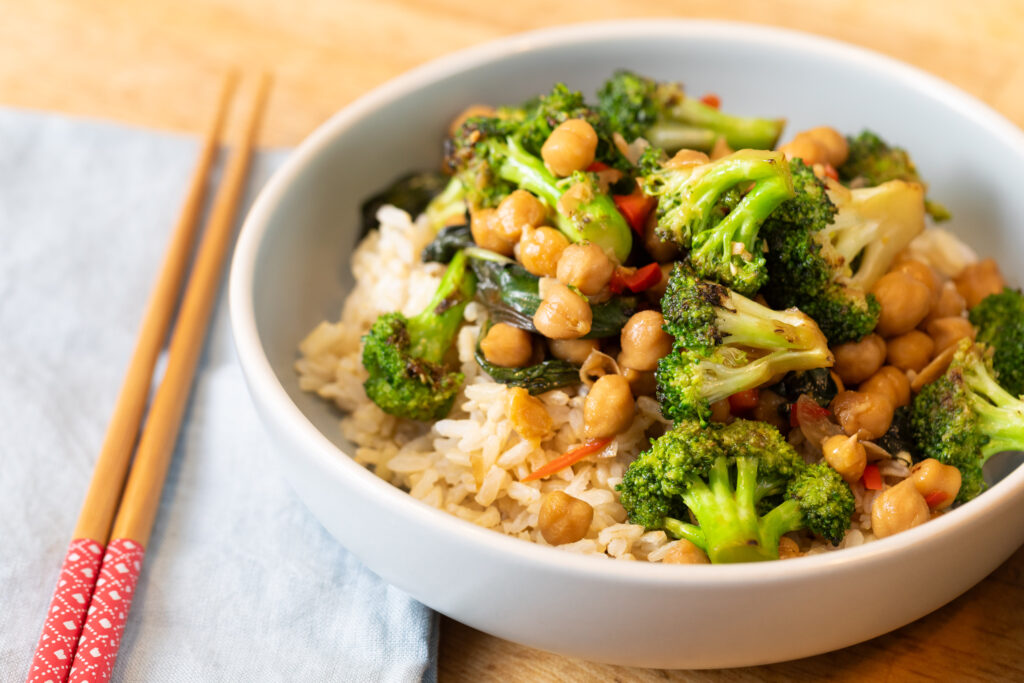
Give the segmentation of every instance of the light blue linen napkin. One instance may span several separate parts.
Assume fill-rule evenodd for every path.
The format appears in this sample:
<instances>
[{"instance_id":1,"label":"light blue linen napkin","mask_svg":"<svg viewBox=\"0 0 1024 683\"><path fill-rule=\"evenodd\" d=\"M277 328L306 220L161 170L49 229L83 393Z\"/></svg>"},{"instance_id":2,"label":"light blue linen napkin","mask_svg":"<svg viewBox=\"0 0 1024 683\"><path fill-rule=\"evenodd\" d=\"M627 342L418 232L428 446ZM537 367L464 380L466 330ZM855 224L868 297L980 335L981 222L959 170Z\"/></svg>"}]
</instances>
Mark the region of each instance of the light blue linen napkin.
<instances>
[{"instance_id":1,"label":"light blue linen napkin","mask_svg":"<svg viewBox=\"0 0 1024 683\"><path fill-rule=\"evenodd\" d=\"M24 680L54 585L132 349L145 305L198 152L198 143L190 138L51 115L0 109L0 680ZM222 287L113 676L120 681L403 681L436 680L437 618L428 609L373 575L324 531L283 481L247 394L231 342L225 291ZM285 155L281 151L257 154L249 185L249 201Z\"/></svg>"}]
</instances>

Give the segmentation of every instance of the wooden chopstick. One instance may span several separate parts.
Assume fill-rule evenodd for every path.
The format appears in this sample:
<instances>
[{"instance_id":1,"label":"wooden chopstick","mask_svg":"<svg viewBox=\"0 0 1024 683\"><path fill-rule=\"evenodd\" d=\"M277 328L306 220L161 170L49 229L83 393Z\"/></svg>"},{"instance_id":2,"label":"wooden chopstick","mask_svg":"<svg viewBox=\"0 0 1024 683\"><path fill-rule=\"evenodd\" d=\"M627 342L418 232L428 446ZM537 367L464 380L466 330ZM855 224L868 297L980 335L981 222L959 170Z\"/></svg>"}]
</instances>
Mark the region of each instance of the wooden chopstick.
<instances>
[{"instance_id":1,"label":"wooden chopstick","mask_svg":"<svg viewBox=\"0 0 1024 683\"><path fill-rule=\"evenodd\" d=\"M138 338L97 459L86 496L62 568L29 672L28 681L65 680L68 674L126 477L149 394L151 379L158 356L164 345L192 251L210 170L213 165L228 106L237 81L237 74L232 70L225 74L221 83L214 112L203 137L198 158L176 226L145 310Z\"/></svg>"},{"instance_id":2,"label":"wooden chopstick","mask_svg":"<svg viewBox=\"0 0 1024 683\"><path fill-rule=\"evenodd\" d=\"M143 430L105 554L69 678L73 682L92 682L109 680L141 567L144 552L156 515L161 493L220 283L225 259L232 241L236 212L245 181L255 137L268 91L269 78L261 73L247 111L242 134L229 162L210 215L184 295L170 344L165 374L155 395Z\"/></svg>"}]
</instances>

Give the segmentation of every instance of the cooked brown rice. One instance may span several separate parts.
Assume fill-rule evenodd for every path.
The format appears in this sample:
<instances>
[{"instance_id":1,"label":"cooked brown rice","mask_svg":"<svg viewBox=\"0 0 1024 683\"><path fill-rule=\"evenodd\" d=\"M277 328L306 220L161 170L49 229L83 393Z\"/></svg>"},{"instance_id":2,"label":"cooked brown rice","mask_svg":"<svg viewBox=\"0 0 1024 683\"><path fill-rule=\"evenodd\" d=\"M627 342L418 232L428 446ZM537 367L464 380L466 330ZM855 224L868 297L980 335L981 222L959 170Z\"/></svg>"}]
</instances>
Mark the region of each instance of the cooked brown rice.
<instances>
[{"instance_id":1,"label":"cooked brown rice","mask_svg":"<svg viewBox=\"0 0 1024 683\"><path fill-rule=\"evenodd\" d=\"M346 415L341 421L342 434L355 445L354 459L416 498L480 526L536 543L546 544L537 526L542 497L558 488L594 507L593 521L585 539L558 547L567 551L630 560L661 561L673 544L663 531L649 531L629 523L614 488L630 461L648 446L648 431L666 424L655 399L640 396L632 425L600 452L542 481L521 482L529 472L584 441L582 408L587 386L550 391L540 396L554 423L554 436L535 447L515 433L508 415L509 390L480 371L473 354L485 309L473 302L468 306L457 344L458 358L466 380L450 416L431 425L388 416L366 397L362 385L367 375L361 364L360 339L380 313L397 310L411 316L423 309L437 286L444 266L421 263L419 255L433 235L423 219L414 222L404 211L385 206L377 215L381 226L359 245L351 262L357 284L346 300L340 322L322 322L300 343L301 359L296 363L301 387L335 403ZM839 548L859 545L871 539L871 506L878 492L866 491L859 482L852 487L856 500L854 523ZM908 466L900 460L885 461L879 468L888 486L908 476ZM828 552L833 547L796 534L795 538L806 553Z\"/></svg>"}]
</instances>

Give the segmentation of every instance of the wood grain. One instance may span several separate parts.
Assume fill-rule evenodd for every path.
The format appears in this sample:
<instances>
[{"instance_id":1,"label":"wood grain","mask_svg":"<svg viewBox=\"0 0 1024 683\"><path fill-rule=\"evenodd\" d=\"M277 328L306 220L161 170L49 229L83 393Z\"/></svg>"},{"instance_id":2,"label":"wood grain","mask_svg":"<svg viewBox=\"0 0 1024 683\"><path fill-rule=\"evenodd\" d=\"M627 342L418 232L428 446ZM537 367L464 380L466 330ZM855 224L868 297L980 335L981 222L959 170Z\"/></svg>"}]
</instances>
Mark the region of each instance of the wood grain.
<instances>
[{"instance_id":1,"label":"wood grain","mask_svg":"<svg viewBox=\"0 0 1024 683\"><path fill-rule=\"evenodd\" d=\"M371 88L423 61L510 33L556 24L623 17L703 17L785 26L859 44L923 68L972 93L1024 127L1024 3L1019 0L732 0L728 1L588 0L485 2L478 0L293 0L287 3L276 0L0 0L0 104L51 110L194 134L202 128L206 109L198 104L213 101L221 72L228 64L272 69L276 84L259 140L265 145L294 145L332 113ZM446 619L442 628L440 671L443 681L617 680L622 681L675 680L709 681L782 680L829 677L844 680L1024 680L1024 551L1018 551L1007 563L965 595L931 615L883 637L827 655L772 666L711 672L662 672L607 666L560 657L497 639Z\"/></svg>"}]
</instances>

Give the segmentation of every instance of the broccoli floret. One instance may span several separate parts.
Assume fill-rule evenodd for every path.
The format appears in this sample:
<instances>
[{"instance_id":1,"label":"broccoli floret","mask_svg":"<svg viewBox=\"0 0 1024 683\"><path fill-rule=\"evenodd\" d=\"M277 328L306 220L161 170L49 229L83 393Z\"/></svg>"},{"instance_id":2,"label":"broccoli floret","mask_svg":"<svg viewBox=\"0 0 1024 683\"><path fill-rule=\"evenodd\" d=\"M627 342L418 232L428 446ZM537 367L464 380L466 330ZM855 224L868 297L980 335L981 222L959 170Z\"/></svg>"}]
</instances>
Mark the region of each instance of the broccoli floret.
<instances>
[{"instance_id":1,"label":"broccoli floret","mask_svg":"<svg viewBox=\"0 0 1024 683\"><path fill-rule=\"evenodd\" d=\"M640 180L644 193L657 198L658 235L663 239L672 241L689 251L689 260L699 276L721 282L744 294L754 294L767 280L763 242L759 235L762 223L780 204L794 194L790 170L781 153L741 150L718 160L696 165L652 167L653 153L647 153L641 163L646 173Z\"/></svg>"},{"instance_id":2,"label":"broccoli floret","mask_svg":"<svg viewBox=\"0 0 1024 683\"><path fill-rule=\"evenodd\" d=\"M969 314L970 322L978 328L977 341L984 343L994 349L993 364L997 380L1011 395L1020 396L1024 393L1024 295L1019 291L1005 288L1003 292L988 296L972 309Z\"/></svg>"},{"instance_id":3,"label":"broccoli floret","mask_svg":"<svg viewBox=\"0 0 1024 683\"><path fill-rule=\"evenodd\" d=\"M681 421L657 440L629 466L617 490L631 522L653 529L664 529L677 538L685 538L704 550L713 564L777 559L779 540L786 533L806 528L836 544L845 536L854 508L854 495L838 474L826 465L808 466L774 427L762 422L738 420L726 426L719 425L703 426L695 421ZM765 502L781 498L781 502L762 514Z\"/></svg>"},{"instance_id":4,"label":"broccoli floret","mask_svg":"<svg viewBox=\"0 0 1024 683\"><path fill-rule=\"evenodd\" d=\"M868 130L863 130L859 135L847 137L849 151L848 158L837 170L841 180L851 188L876 186L891 180L901 180L925 185L907 151L897 147L891 147L876 134ZM926 210L937 223L948 219L952 216L942 204L926 199L925 204Z\"/></svg>"},{"instance_id":5,"label":"broccoli floret","mask_svg":"<svg viewBox=\"0 0 1024 683\"><path fill-rule=\"evenodd\" d=\"M445 142L444 169L453 175L452 183L446 190L451 192L453 196L459 194L458 189L461 185L461 197L470 210L496 207L504 197L511 193L515 188L510 182L499 177L486 156L478 152L478 145L483 141L503 138L516 130L516 122L505 118L484 116L474 116L466 120Z\"/></svg>"},{"instance_id":6,"label":"broccoli floret","mask_svg":"<svg viewBox=\"0 0 1024 683\"><path fill-rule=\"evenodd\" d=\"M519 136L523 132L521 122L505 119L470 118L451 139L446 163L469 189L467 198L472 208L493 205L495 197L503 197L516 187L532 192L554 212L554 224L573 242L589 241L614 254L621 263L629 256L632 245L631 229L609 195L601 192L593 174L578 172L567 178L559 179L546 167L542 160L525 150ZM573 201L559 201L571 188Z\"/></svg>"},{"instance_id":7,"label":"broccoli floret","mask_svg":"<svg viewBox=\"0 0 1024 683\"><path fill-rule=\"evenodd\" d=\"M719 137L724 137L731 148L773 149L785 123L783 119L769 119L728 115L696 98L688 97L680 83L662 83L622 69L603 84L598 93L598 108L607 120L611 128L619 132L628 142L643 136L655 146L673 151L683 148L709 151Z\"/></svg>"},{"instance_id":8,"label":"broccoli floret","mask_svg":"<svg viewBox=\"0 0 1024 683\"><path fill-rule=\"evenodd\" d=\"M921 185L894 180L876 187L851 190L835 185L828 189L801 160L791 160L791 168L795 195L770 215L761 231L766 241L768 280L763 293L770 304L779 307L796 306L816 320L831 343L836 344L860 338L873 331L881 308L869 290L888 269L896 255L924 228Z\"/></svg>"},{"instance_id":9,"label":"broccoli floret","mask_svg":"<svg viewBox=\"0 0 1024 683\"><path fill-rule=\"evenodd\" d=\"M363 338L362 363L370 375L364 384L367 396L383 410L393 415L419 420L441 419L449 413L464 378L461 373L449 371L443 364L444 358L453 343L461 323L465 307L475 294L475 276L468 268L465 252L459 252L451 261L431 301L422 313L409 319L397 312L380 315Z\"/></svg>"},{"instance_id":10,"label":"broccoli floret","mask_svg":"<svg viewBox=\"0 0 1024 683\"><path fill-rule=\"evenodd\" d=\"M987 459L996 453L1024 450L1024 401L1011 395L996 382L987 347L965 339L960 342L951 364L943 376L924 387L914 400L911 425L921 457L935 459L958 468L962 476L962 484L956 500L961 503L972 499L985 489L982 468Z\"/></svg>"},{"instance_id":11,"label":"broccoli floret","mask_svg":"<svg viewBox=\"0 0 1024 683\"><path fill-rule=\"evenodd\" d=\"M659 361L656 373L659 400L665 416L677 420L690 419L707 420L710 415L710 404L738 392L764 385L773 377L790 371L829 367L835 362L824 336L813 320L798 310L774 311L720 285L695 278L685 267L677 265L673 270L662 303L666 330L676 338L675 349Z\"/></svg>"}]
</instances>

